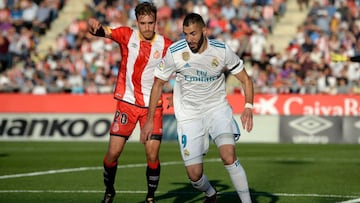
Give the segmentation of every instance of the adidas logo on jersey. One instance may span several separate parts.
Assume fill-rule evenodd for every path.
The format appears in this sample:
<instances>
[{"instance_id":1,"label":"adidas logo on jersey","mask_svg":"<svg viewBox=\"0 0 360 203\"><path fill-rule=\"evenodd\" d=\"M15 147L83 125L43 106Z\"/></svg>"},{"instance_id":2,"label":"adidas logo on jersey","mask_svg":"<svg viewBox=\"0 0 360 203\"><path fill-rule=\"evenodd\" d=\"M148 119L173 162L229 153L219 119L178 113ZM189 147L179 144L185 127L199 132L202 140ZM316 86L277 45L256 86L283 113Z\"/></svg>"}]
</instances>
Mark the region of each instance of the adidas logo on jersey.
<instances>
[{"instance_id":1,"label":"adidas logo on jersey","mask_svg":"<svg viewBox=\"0 0 360 203\"><path fill-rule=\"evenodd\" d=\"M186 68L190 68L191 67L189 63L187 63L182 67Z\"/></svg>"}]
</instances>

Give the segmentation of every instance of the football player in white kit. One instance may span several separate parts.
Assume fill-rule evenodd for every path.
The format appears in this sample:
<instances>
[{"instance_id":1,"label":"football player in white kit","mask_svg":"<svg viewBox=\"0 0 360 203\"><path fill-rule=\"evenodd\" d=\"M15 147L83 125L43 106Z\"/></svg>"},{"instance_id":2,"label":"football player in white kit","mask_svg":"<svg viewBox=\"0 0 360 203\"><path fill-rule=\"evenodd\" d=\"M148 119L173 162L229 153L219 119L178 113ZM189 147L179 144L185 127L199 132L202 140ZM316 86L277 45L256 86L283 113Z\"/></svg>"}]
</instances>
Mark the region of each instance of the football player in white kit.
<instances>
[{"instance_id":1,"label":"football player in white kit","mask_svg":"<svg viewBox=\"0 0 360 203\"><path fill-rule=\"evenodd\" d=\"M221 159L230 176L237 193L243 203L251 202L249 189L245 171L240 163L235 151L234 126L234 121L231 107L226 98L226 94L224 70L228 70L242 83L245 94L245 108L241 116L242 128L249 132L252 130L253 124L252 106L253 102L253 84L244 67L243 61L223 42L207 38L206 27L203 19L199 14L191 13L186 16L183 23L183 33L186 38L176 42L171 45L162 61L155 70L155 81L152 88L147 121L141 132L141 141L145 142L151 136L155 108L161 95L163 86L174 72L176 76L173 99L175 115L177 120L177 128L179 144L187 174L193 187L206 194L205 202L216 202L216 189L212 186L203 172L203 157L208 148L209 135L218 148Z\"/></svg>"}]
</instances>

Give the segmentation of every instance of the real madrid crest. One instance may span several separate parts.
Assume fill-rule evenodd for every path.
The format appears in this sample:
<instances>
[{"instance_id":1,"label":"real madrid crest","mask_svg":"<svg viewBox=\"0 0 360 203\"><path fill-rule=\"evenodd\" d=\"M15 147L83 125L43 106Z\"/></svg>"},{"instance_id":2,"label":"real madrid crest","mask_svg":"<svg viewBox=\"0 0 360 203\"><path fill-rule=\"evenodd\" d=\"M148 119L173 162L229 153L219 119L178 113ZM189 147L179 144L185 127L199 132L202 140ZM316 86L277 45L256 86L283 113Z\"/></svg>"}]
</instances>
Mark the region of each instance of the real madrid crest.
<instances>
[{"instance_id":1,"label":"real madrid crest","mask_svg":"<svg viewBox=\"0 0 360 203\"><path fill-rule=\"evenodd\" d=\"M219 62L215 57L212 61L211 66L214 68L218 66L219 64Z\"/></svg>"},{"instance_id":2,"label":"real madrid crest","mask_svg":"<svg viewBox=\"0 0 360 203\"><path fill-rule=\"evenodd\" d=\"M188 52L183 52L182 55L182 57L184 61L188 61L190 58L190 53Z\"/></svg>"}]
</instances>

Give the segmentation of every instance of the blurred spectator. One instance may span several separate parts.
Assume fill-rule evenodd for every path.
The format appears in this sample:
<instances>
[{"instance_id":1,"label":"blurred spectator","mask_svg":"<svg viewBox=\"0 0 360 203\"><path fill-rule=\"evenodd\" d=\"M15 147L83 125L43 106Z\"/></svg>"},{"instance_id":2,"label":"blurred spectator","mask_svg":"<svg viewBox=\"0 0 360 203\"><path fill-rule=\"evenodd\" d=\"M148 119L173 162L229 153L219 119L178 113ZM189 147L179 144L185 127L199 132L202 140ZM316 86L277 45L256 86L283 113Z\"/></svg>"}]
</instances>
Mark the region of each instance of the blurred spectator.
<instances>
[{"instance_id":1,"label":"blurred spectator","mask_svg":"<svg viewBox=\"0 0 360 203\"><path fill-rule=\"evenodd\" d=\"M49 7L48 6L47 1L43 0L44 1L41 1L37 11L36 14L35 18L32 23L33 28L35 32L40 34L41 35L45 34L46 30L50 27L51 19L51 11Z\"/></svg>"},{"instance_id":2,"label":"blurred spectator","mask_svg":"<svg viewBox=\"0 0 360 203\"><path fill-rule=\"evenodd\" d=\"M349 94L351 89L348 83L348 82L347 78L343 77L341 77L337 79L337 88L336 93L339 94Z\"/></svg>"},{"instance_id":3,"label":"blurred spectator","mask_svg":"<svg viewBox=\"0 0 360 203\"><path fill-rule=\"evenodd\" d=\"M286 11L286 0L241 0L227 1L205 0L191 1L157 0L159 11L159 33L163 34L176 41L182 37L182 17L189 12L196 12L201 14L207 22L209 36L223 40L247 62L251 62L253 67L248 70L252 74L257 93L289 93L312 94L318 93L331 94L346 92L348 86L349 92L356 93L359 85L360 75L360 63L347 61L335 61L331 60L332 53L344 57L360 55L360 13L358 1L347 0L331 1L298 1L300 7L311 6L304 22L299 25L294 37L290 42L284 53L276 53L273 48L265 49L267 35L271 35L272 30L276 27L276 18L281 18ZM56 18L66 1L62 0L44 0L38 1L32 0L0 1L0 26L2 35L0 39L0 58L1 62L0 92L12 92L31 93L36 86L37 92L54 93L59 92L81 94L111 92L115 83L118 63L122 60L115 44L105 39L95 39L87 33L87 17L94 16L111 26L116 27L122 25L134 26L134 6L138 2L97 0L90 4L83 5L85 10L56 38L56 47L38 55L35 51L39 40L38 36L45 33L51 26L51 22ZM231 91L241 93L233 83ZM37 80L42 80L46 87L46 91L40 88L42 83ZM171 84L166 91L170 91ZM5 58L3 53L8 53Z\"/></svg>"},{"instance_id":4,"label":"blurred spectator","mask_svg":"<svg viewBox=\"0 0 360 203\"><path fill-rule=\"evenodd\" d=\"M353 83L351 89L351 93L355 94L359 94L360 96L360 80L356 80L358 81L353 81Z\"/></svg>"},{"instance_id":5,"label":"blurred spectator","mask_svg":"<svg viewBox=\"0 0 360 203\"><path fill-rule=\"evenodd\" d=\"M10 43L7 37L3 36L0 32L0 73L4 71L9 67L10 63L10 58L9 49Z\"/></svg>"},{"instance_id":6,"label":"blurred spectator","mask_svg":"<svg viewBox=\"0 0 360 203\"><path fill-rule=\"evenodd\" d=\"M39 9L37 4L34 2L30 0L23 0L21 1L20 2L20 8L21 8L23 12L22 13L22 22L23 20L22 26L24 26L29 29L32 29L33 25L33 21L35 21L37 15L38 9Z\"/></svg>"},{"instance_id":7,"label":"blurred spectator","mask_svg":"<svg viewBox=\"0 0 360 203\"><path fill-rule=\"evenodd\" d=\"M336 88L336 78L331 75L331 71L329 68L325 68L327 69L320 70L317 82L317 88L319 93L330 94L336 94L337 89Z\"/></svg>"},{"instance_id":8,"label":"blurred spectator","mask_svg":"<svg viewBox=\"0 0 360 203\"><path fill-rule=\"evenodd\" d=\"M195 4L193 8L193 12L196 13L197 13L204 17L203 18L206 24L207 21L208 23L208 10L209 10L207 6L206 6L202 0L198 0L196 4ZM178 15L177 19L178 18L179 18L185 14L183 13L182 15Z\"/></svg>"},{"instance_id":9,"label":"blurred spectator","mask_svg":"<svg viewBox=\"0 0 360 203\"><path fill-rule=\"evenodd\" d=\"M270 33L272 33L275 26L276 21L275 16L275 9L272 2L271 2L264 5L262 11L262 15L264 22L265 26L269 32Z\"/></svg>"},{"instance_id":10,"label":"blurred spectator","mask_svg":"<svg viewBox=\"0 0 360 203\"><path fill-rule=\"evenodd\" d=\"M261 60L261 56L262 56L265 50L266 43L266 39L263 34L263 30L259 27L258 26L254 26L253 29L254 33L251 35L249 43L249 47L251 56L253 63L259 62Z\"/></svg>"},{"instance_id":11,"label":"blurred spectator","mask_svg":"<svg viewBox=\"0 0 360 203\"><path fill-rule=\"evenodd\" d=\"M226 1L224 6L223 4L222 8L221 6L221 15L228 21L229 21L234 18L235 18L236 14L236 10L235 7L233 7L230 1Z\"/></svg>"}]
</instances>

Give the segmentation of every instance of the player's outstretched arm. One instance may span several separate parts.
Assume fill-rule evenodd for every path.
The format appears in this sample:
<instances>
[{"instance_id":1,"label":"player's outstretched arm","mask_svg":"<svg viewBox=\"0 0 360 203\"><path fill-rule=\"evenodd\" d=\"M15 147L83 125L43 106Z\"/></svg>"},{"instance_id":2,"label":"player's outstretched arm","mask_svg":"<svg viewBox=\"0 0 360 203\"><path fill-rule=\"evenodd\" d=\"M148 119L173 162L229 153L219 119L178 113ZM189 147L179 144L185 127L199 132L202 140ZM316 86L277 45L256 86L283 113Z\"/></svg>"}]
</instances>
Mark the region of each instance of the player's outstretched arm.
<instances>
[{"instance_id":1,"label":"player's outstretched arm","mask_svg":"<svg viewBox=\"0 0 360 203\"><path fill-rule=\"evenodd\" d=\"M95 36L101 37L105 37L110 38L111 36L111 29L107 26L102 25L97 19L93 18L89 18L88 21L88 29L89 33L90 33Z\"/></svg>"}]
</instances>

